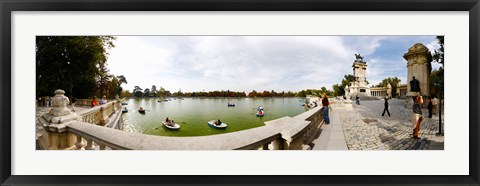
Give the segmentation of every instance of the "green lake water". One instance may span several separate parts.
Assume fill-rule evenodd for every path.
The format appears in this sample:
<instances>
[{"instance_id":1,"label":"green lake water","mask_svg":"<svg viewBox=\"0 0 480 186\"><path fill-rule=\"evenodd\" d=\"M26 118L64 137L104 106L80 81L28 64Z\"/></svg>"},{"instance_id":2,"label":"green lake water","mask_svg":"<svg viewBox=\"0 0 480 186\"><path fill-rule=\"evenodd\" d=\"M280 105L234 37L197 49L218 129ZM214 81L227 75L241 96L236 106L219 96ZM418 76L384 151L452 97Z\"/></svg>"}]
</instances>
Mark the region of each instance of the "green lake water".
<instances>
[{"instance_id":1,"label":"green lake water","mask_svg":"<svg viewBox=\"0 0 480 186\"><path fill-rule=\"evenodd\" d=\"M129 99L125 101L129 105L124 105L129 111L126 113L122 113L122 117L125 131L136 132L146 134L164 136L201 136L218 134L231 132L263 126L265 121L269 121L286 116L295 116L307 110L301 105L305 99L295 98L196 98L171 99L171 101L163 102L158 102L159 98L144 98L142 99ZM170 130L163 126L161 122L167 117L174 120L181 126L179 130ZM207 121L218 119L229 125L226 129L219 129L208 126ZM256 108L261 105L265 111L265 116L261 117L256 117ZM140 106L146 109L145 114L138 113L138 109ZM236 107L228 107L228 103L234 103Z\"/></svg>"}]
</instances>

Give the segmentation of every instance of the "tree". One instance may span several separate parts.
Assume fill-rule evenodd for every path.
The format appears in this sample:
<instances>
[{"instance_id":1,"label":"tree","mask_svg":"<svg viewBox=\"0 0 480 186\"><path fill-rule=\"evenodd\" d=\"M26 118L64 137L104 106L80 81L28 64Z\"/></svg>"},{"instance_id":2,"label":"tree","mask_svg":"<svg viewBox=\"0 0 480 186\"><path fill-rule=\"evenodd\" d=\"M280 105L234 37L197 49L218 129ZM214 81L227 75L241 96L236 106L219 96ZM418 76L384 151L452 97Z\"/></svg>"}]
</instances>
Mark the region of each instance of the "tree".
<instances>
[{"instance_id":1,"label":"tree","mask_svg":"<svg viewBox=\"0 0 480 186\"><path fill-rule=\"evenodd\" d=\"M434 70L430 75L430 94L433 95L439 95L441 92L443 96L443 92L444 74L444 70L441 66L438 70Z\"/></svg>"},{"instance_id":2,"label":"tree","mask_svg":"<svg viewBox=\"0 0 480 186\"><path fill-rule=\"evenodd\" d=\"M152 85L152 88L151 88L149 96L154 97L156 96L158 91L157 90L155 85Z\"/></svg>"},{"instance_id":3,"label":"tree","mask_svg":"<svg viewBox=\"0 0 480 186\"><path fill-rule=\"evenodd\" d=\"M127 90L126 91L122 91L120 94L121 97L131 97L134 95Z\"/></svg>"},{"instance_id":4,"label":"tree","mask_svg":"<svg viewBox=\"0 0 480 186\"><path fill-rule=\"evenodd\" d=\"M344 95L344 90L342 95L342 91L341 88L339 84L334 84L332 87L333 91L333 95L335 96L339 96Z\"/></svg>"},{"instance_id":5,"label":"tree","mask_svg":"<svg viewBox=\"0 0 480 186\"><path fill-rule=\"evenodd\" d=\"M144 89L144 97L150 97L150 90L151 89L148 88Z\"/></svg>"},{"instance_id":6,"label":"tree","mask_svg":"<svg viewBox=\"0 0 480 186\"><path fill-rule=\"evenodd\" d=\"M102 62L98 65L99 71L97 79L97 87L100 92L100 95L104 95L108 93L105 91L110 89L109 85L110 86L111 85L110 82L112 77L114 77L109 72L109 70L106 65L106 62Z\"/></svg>"},{"instance_id":7,"label":"tree","mask_svg":"<svg viewBox=\"0 0 480 186\"><path fill-rule=\"evenodd\" d=\"M442 65L443 68L444 66L444 36L437 36L436 38L438 43L440 46L440 48L435 50L434 53L434 55L432 57L434 62L436 62Z\"/></svg>"},{"instance_id":8,"label":"tree","mask_svg":"<svg viewBox=\"0 0 480 186\"><path fill-rule=\"evenodd\" d=\"M253 91L249 93L248 96L249 97L256 97L257 96L257 92L255 90L251 90Z\"/></svg>"},{"instance_id":9,"label":"tree","mask_svg":"<svg viewBox=\"0 0 480 186\"><path fill-rule=\"evenodd\" d=\"M118 92L118 86L119 82L117 78L114 76L113 76L111 81L108 82L109 85L108 86L109 90L108 88L108 93L107 93L110 97L118 95L120 95L121 92Z\"/></svg>"},{"instance_id":10,"label":"tree","mask_svg":"<svg viewBox=\"0 0 480 186\"><path fill-rule=\"evenodd\" d=\"M124 75L118 75L120 76L116 76L116 78L118 81L117 85L116 83L117 88L116 89L115 94L122 95L120 94L124 91L123 90L121 86L123 83L128 84L128 83Z\"/></svg>"},{"instance_id":11,"label":"tree","mask_svg":"<svg viewBox=\"0 0 480 186\"><path fill-rule=\"evenodd\" d=\"M138 86L135 86L133 91L133 95L136 97L142 97L143 95L142 89L143 91L143 89Z\"/></svg>"},{"instance_id":12,"label":"tree","mask_svg":"<svg viewBox=\"0 0 480 186\"><path fill-rule=\"evenodd\" d=\"M385 87L389 84L391 85L392 89L392 94L394 94L389 96L396 97L397 93L396 95L397 89L396 91L397 87L397 84L401 82L401 80L397 77L388 77L384 79L376 86L379 87Z\"/></svg>"},{"instance_id":13,"label":"tree","mask_svg":"<svg viewBox=\"0 0 480 186\"><path fill-rule=\"evenodd\" d=\"M443 95L441 95L443 98L444 76L444 36L437 36L436 38L440 47L440 48L434 51L433 60L433 61L443 65L437 70L432 71L431 75L430 76L430 94L437 95L441 93Z\"/></svg>"},{"instance_id":14,"label":"tree","mask_svg":"<svg viewBox=\"0 0 480 186\"><path fill-rule=\"evenodd\" d=\"M36 39L36 92L37 96L50 95L57 89L62 89L66 91L67 95L71 95L77 97L91 97L96 86L97 78L101 72L99 68L102 63L106 69L106 63L108 55L107 49L114 47L113 41L115 40L115 37L107 36L37 36Z\"/></svg>"},{"instance_id":15,"label":"tree","mask_svg":"<svg viewBox=\"0 0 480 186\"><path fill-rule=\"evenodd\" d=\"M165 94L166 92L165 88L161 87L160 88L157 92L157 96L161 97L168 96Z\"/></svg>"},{"instance_id":16,"label":"tree","mask_svg":"<svg viewBox=\"0 0 480 186\"><path fill-rule=\"evenodd\" d=\"M349 84L355 80L355 77L353 75L349 74L345 75L344 76L344 77L341 82L340 86L338 88L338 95L344 95L345 93L345 88L348 84L349 87L351 85Z\"/></svg>"},{"instance_id":17,"label":"tree","mask_svg":"<svg viewBox=\"0 0 480 186\"><path fill-rule=\"evenodd\" d=\"M324 86L322 87L321 88L321 93L320 91L321 94L326 93L327 93L327 90L325 86ZM319 96L321 96L320 94Z\"/></svg>"}]
</instances>

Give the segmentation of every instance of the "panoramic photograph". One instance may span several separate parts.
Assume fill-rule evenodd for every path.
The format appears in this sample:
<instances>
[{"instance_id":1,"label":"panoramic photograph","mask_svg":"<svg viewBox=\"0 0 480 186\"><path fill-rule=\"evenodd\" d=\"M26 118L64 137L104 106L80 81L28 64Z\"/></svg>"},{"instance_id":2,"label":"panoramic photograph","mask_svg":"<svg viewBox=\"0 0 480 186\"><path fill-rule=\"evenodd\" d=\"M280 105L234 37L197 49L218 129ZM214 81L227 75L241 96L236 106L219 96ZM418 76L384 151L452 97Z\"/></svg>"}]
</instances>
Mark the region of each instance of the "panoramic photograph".
<instances>
[{"instance_id":1,"label":"panoramic photograph","mask_svg":"<svg viewBox=\"0 0 480 186\"><path fill-rule=\"evenodd\" d=\"M444 150L444 36L428 35L408 36L234 36L36 36L35 50L36 54L35 141L37 150L346 150Z\"/></svg>"}]
</instances>

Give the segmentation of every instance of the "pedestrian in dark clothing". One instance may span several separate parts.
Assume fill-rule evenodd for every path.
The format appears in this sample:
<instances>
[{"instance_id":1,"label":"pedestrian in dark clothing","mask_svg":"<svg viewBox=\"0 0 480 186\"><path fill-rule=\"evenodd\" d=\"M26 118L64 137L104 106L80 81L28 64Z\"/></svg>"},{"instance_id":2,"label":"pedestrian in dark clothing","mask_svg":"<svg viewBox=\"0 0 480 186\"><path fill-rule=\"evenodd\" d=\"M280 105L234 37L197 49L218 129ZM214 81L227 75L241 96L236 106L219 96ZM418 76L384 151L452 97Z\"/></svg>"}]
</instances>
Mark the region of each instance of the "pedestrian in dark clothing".
<instances>
[{"instance_id":1,"label":"pedestrian in dark clothing","mask_svg":"<svg viewBox=\"0 0 480 186\"><path fill-rule=\"evenodd\" d=\"M433 111L432 113L433 108L433 104L431 99L428 99L428 104L427 108L429 113L428 118L432 118L432 115Z\"/></svg>"},{"instance_id":2,"label":"pedestrian in dark clothing","mask_svg":"<svg viewBox=\"0 0 480 186\"><path fill-rule=\"evenodd\" d=\"M360 105L360 98L357 94L356 96L356 104L359 105Z\"/></svg>"},{"instance_id":3,"label":"pedestrian in dark clothing","mask_svg":"<svg viewBox=\"0 0 480 186\"><path fill-rule=\"evenodd\" d=\"M388 98L387 97L383 98L385 99L384 108L382 115L383 117L385 113L385 110L387 112L389 117L390 117L389 109Z\"/></svg>"}]
</instances>

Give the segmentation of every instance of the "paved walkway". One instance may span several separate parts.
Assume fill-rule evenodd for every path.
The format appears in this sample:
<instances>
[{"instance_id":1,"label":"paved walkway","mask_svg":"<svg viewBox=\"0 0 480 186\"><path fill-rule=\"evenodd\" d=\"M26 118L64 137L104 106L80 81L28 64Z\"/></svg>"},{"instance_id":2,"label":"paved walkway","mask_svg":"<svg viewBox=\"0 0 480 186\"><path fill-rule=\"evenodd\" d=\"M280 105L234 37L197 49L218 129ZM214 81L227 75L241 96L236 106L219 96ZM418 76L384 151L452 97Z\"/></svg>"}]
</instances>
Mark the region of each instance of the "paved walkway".
<instances>
[{"instance_id":1,"label":"paved walkway","mask_svg":"<svg viewBox=\"0 0 480 186\"><path fill-rule=\"evenodd\" d=\"M353 103L353 110L339 109L335 109L331 115L331 122L330 126L325 126L319 138L315 142L314 150L340 150L344 149L353 150L444 150L444 136L435 136L438 131L438 115L431 118L427 118L428 112L425 108L424 111L425 120L421 123L420 139L412 139L412 133L413 129L411 121L412 113L411 109L404 108L405 99L393 99L389 101L390 109L391 118L385 112L385 116L381 116L383 109L384 100L372 101L362 101L360 106ZM443 128L444 122L441 123Z\"/></svg>"},{"instance_id":2,"label":"paved walkway","mask_svg":"<svg viewBox=\"0 0 480 186\"><path fill-rule=\"evenodd\" d=\"M335 110L330 113L331 123L327 125L328 124L324 124L321 128L322 132L318 138L311 143L315 144L312 149L313 150L348 150L343 130L343 126L341 125L339 111L341 110Z\"/></svg>"}]
</instances>

